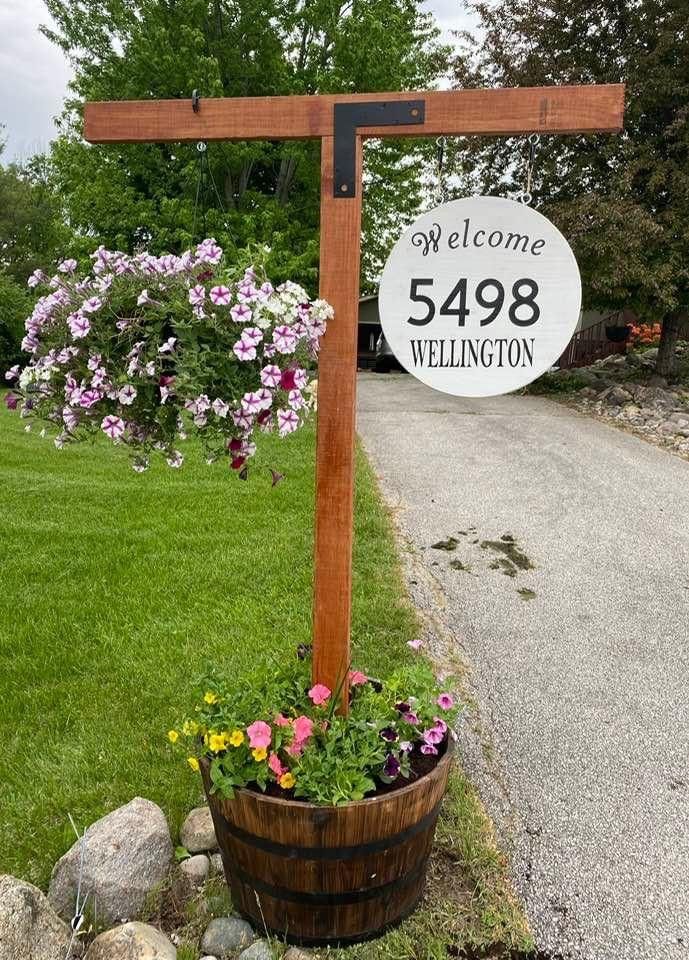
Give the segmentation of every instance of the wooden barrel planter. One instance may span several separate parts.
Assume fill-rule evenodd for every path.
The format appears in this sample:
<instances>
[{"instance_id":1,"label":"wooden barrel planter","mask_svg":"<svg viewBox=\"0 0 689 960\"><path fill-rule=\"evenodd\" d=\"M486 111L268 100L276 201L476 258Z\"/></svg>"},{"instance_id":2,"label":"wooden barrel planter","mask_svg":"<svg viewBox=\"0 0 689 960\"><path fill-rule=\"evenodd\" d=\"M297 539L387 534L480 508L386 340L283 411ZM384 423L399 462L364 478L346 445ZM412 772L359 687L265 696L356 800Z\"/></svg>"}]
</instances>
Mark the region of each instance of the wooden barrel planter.
<instances>
[{"instance_id":1,"label":"wooden barrel planter","mask_svg":"<svg viewBox=\"0 0 689 960\"><path fill-rule=\"evenodd\" d=\"M439 810L446 788L452 753L452 740L443 756L429 773L399 790L333 808L266 796L241 788L230 801L210 794L209 762L202 762L202 774L234 906L257 928L297 945L342 945L374 938L412 913L421 897Z\"/></svg>"}]
</instances>

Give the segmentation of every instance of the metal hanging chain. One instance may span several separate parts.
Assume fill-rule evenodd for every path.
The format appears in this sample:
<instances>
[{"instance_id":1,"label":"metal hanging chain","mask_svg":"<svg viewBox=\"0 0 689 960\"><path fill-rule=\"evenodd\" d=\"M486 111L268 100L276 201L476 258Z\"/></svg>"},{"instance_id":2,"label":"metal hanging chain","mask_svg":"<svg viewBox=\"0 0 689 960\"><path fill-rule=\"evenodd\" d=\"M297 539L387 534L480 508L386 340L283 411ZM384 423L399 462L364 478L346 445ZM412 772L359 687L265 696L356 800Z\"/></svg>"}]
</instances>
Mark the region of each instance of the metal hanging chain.
<instances>
[{"instance_id":1,"label":"metal hanging chain","mask_svg":"<svg viewBox=\"0 0 689 960\"><path fill-rule=\"evenodd\" d=\"M199 154L198 165L198 176L196 193L193 211L192 234L192 242L195 242L197 238L196 228L199 206L201 206L203 218L204 231L205 233L205 207L203 203L203 199L205 180L205 164L207 148L207 144L203 141L199 141L196 148Z\"/></svg>"},{"instance_id":2,"label":"metal hanging chain","mask_svg":"<svg viewBox=\"0 0 689 960\"><path fill-rule=\"evenodd\" d=\"M520 202L526 205L531 205L533 198L532 189L533 175L537 145L540 139L540 135L533 133L527 137L529 147L527 163L526 164L524 189L518 198Z\"/></svg>"},{"instance_id":3,"label":"metal hanging chain","mask_svg":"<svg viewBox=\"0 0 689 960\"><path fill-rule=\"evenodd\" d=\"M448 194L444 176L444 158L447 141L443 135L436 139L436 175L437 179L436 202L440 204L446 203Z\"/></svg>"}]
</instances>

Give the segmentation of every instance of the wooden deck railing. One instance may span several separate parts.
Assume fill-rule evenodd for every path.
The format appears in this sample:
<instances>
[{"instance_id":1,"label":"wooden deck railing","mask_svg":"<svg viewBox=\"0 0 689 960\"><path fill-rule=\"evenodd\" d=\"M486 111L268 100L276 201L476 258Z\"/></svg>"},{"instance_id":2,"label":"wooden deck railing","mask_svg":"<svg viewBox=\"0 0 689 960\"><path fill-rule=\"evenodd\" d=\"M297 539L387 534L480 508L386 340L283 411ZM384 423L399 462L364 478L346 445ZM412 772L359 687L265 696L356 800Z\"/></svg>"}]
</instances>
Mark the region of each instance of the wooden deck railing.
<instances>
[{"instance_id":1,"label":"wooden deck railing","mask_svg":"<svg viewBox=\"0 0 689 960\"><path fill-rule=\"evenodd\" d=\"M577 331L555 365L561 369L565 369L588 365L599 359L615 354L624 354L626 350L626 342L614 342L608 339L605 328L612 325L624 325L629 322L627 310L611 314L596 324L583 330Z\"/></svg>"}]
</instances>

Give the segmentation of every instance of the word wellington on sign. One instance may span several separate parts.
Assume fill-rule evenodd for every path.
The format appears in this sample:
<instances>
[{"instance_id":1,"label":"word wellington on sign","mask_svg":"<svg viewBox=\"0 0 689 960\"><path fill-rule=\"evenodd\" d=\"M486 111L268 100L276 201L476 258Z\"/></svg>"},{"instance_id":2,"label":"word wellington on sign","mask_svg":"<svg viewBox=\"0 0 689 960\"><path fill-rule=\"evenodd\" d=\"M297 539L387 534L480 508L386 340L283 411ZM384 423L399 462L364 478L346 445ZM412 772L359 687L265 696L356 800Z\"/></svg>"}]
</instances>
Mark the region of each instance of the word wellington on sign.
<instances>
[{"instance_id":1,"label":"word wellington on sign","mask_svg":"<svg viewBox=\"0 0 689 960\"><path fill-rule=\"evenodd\" d=\"M581 304L581 280L574 255L564 237L551 222L532 208L501 197L476 197L449 202L421 216L400 238L386 263L380 287L379 304L383 332L396 357L407 370L430 387L454 395L479 397L501 394L523 387L549 369L563 352L577 326Z\"/></svg>"}]
</instances>

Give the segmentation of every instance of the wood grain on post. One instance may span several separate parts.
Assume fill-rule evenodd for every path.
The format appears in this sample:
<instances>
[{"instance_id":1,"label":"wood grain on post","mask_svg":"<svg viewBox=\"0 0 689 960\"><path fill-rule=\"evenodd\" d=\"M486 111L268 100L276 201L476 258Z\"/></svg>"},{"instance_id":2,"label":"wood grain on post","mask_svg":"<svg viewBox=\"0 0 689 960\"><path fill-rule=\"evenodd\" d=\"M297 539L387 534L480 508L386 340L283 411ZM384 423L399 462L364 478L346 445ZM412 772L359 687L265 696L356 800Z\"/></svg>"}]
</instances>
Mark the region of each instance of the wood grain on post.
<instances>
[{"instance_id":1,"label":"wood grain on post","mask_svg":"<svg viewBox=\"0 0 689 960\"><path fill-rule=\"evenodd\" d=\"M356 196L350 200L333 197L333 137L323 137L321 153L320 262L320 295L334 307L334 316L323 339L319 363L316 474L315 561L313 623L313 678L334 691L341 687L341 710L346 713L348 700L347 672L349 667L352 571L354 459L361 215L362 155L361 137L356 138Z\"/></svg>"},{"instance_id":2,"label":"wood grain on post","mask_svg":"<svg viewBox=\"0 0 689 960\"><path fill-rule=\"evenodd\" d=\"M327 137L333 133L333 103L338 102L388 101L412 98L425 100L425 121L422 125L370 127L360 131L363 136L384 137L454 135L512 135L532 132L557 133L615 132L622 129L624 84L607 85L480 89L474 90L245 98L201 98L199 113L193 112L190 100L90 102L84 105L84 138L93 143L255 139L271 140Z\"/></svg>"}]
</instances>

